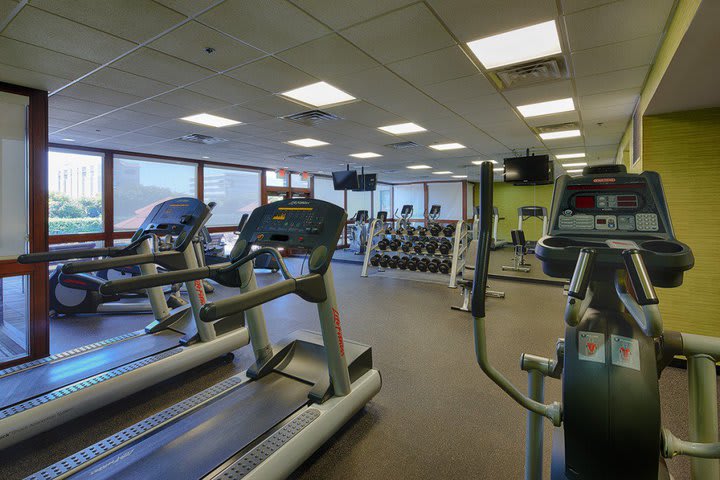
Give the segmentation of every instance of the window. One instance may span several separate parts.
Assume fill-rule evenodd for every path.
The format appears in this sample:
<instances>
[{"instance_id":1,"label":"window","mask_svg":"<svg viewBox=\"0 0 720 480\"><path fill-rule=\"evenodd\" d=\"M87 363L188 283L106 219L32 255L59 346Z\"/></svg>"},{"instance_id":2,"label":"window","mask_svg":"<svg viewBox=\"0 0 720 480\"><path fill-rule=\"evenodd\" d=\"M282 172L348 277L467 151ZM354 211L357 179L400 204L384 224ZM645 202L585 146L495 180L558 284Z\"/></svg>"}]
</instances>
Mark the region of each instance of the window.
<instances>
[{"instance_id":1,"label":"window","mask_svg":"<svg viewBox=\"0 0 720 480\"><path fill-rule=\"evenodd\" d=\"M358 210L367 210L369 214L371 207L371 198L372 192L356 192L348 190L347 195L347 213L349 218L354 216Z\"/></svg>"},{"instance_id":2,"label":"window","mask_svg":"<svg viewBox=\"0 0 720 480\"><path fill-rule=\"evenodd\" d=\"M405 185L394 185L394 207L397 211L399 217L401 209L404 205L409 204L413 206L413 212L411 218L419 219L424 217L425 208L424 195L424 184L409 184Z\"/></svg>"},{"instance_id":3,"label":"window","mask_svg":"<svg viewBox=\"0 0 720 480\"><path fill-rule=\"evenodd\" d=\"M186 196L196 197L197 169L196 164L120 157L115 157L113 186L114 192L114 230L133 230L138 227L156 204L169 199Z\"/></svg>"},{"instance_id":4,"label":"window","mask_svg":"<svg viewBox=\"0 0 720 480\"><path fill-rule=\"evenodd\" d=\"M204 200L207 204L215 201L216 205L213 210L213 214L208 222L208 226L236 226L244 213L250 213L260 205L260 172L222 167L205 167L204 169Z\"/></svg>"},{"instance_id":5,"label":"window","mask_svg":"<svg viewBox=\"0 0 720 480\"><path fill-rule=\"evenodd\" d=\"M463 205L463 188L465 188L462 182L453 182L449 183L428 183L428 205L441 205L441 210L439 219L450 220L458 220L462 219Z\"/></svg>"},{"instance_id":6,"label":"window","mask_svg":"<svg viewBox=\"0 0 720 480\"><path fill-rule=\"evenodd\" d=\"M394 212L392 210L392 186L385 184L377 184L376 190L373 192L374 200L374 209L373 216L376 217L378 212L383 211L387 212L388 218L392 218Z\"/></svg>"},{"instance_id":7,"label":"window","mask_svg":"<svg viewBox=\"0 0 720 480\"><path fill-rule=\"evenodd\" d=\"M26 356L29 350L28 322L29 318L29 276L22 275L0 278L0 363Z\"/></svg>"},{"instance_id":8,"label":"window","mask_svg":"<svg viewBox=\"0 0 720 480\"><path fill-rule=\"evenodd\" d=\"M276 171L272 170L267 170L265 173L266 182L266 186L273 187L288 187L288 175L287 170L284 176L280 177L278 176Z\"/></svg>"},{"instance_id":9,"label":"window","mask_svg":"<svg viewBox=\"0 0 720 480\"><path fill-rule=\"evenodd\" d=\"M291 176L291 185L293 189L298 188L310 189L310 177L303 181L302 174L292 173Z\"/></svg>"},{"instance_id":10,"label":"window","mask_svg":"<svg viewBox=\"0 0 720 480\"><path fill-rule=\"evenodd\" d=\"M334 190L332 179L324 177L316 177L314 179L314 198L329 202L344 208L344 192Z\"/></svg>"},{"instance_id":11,"label":"window","mask_svg":"<svg viewBox=\"0 0 720 480\"><path fill-rule=\"evenodd\" d=\"M103 158L102 154L50 150L48 156L49 226L49 235L56 235L86 233L97 233L103 231L102 174Z\"/></svg>"}]
</instances>

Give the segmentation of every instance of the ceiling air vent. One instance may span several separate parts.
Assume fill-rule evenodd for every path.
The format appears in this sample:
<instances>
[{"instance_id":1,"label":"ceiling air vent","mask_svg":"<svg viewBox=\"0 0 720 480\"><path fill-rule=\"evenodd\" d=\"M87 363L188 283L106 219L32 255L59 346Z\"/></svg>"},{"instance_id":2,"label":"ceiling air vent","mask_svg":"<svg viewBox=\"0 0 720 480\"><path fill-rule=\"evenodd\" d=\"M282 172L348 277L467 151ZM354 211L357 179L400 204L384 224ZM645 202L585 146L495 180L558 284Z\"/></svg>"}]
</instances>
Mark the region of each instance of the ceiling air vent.
<instances>
[{"instance_id":1,"label":"ceiling air vent","mask_svg":"<svg viewBox=\"0 0 720 480\"><path fill-rule=\"evenodd\" d=\"M178 140L193 143L199 144L210 145L229 141L226 139L215 137L199 134L194 133L183 136L177 139Z\"/></svg>"},{"instance_id":2,"label":"ceiling air vent","mask_svg":"<svg viewBox=\"0 0 720 480\"><path fill-rule=\"evenodd\" d=\"M295 154L293 155L289 155L288 159L289 158L300 160L304 160L313 157L313 155L309 154Z\"/></svg>"},{"instance_id":3,"label":"ceiling air vent","mask_svg":"<svg viewBox=\"0 0 720 480\"><path fill-rule=\"evenodd\" d=\"M571 130L575 130L580 128L578 123L573 122L567 123L551 125L539 126L534 128L537 133L547 133L560 131Z\"/></svg>"},{"instance_id":4,"label":"ceiling air vent","mask_svg":"<svg viewBox=\"0 0 720 480\"><path fill-rule=\"evenodd\" d=\"M406 142L401 142L389 144L386 144L385 147L393 148L394 149L399 150L419 147L420 145L414 142L410 141L404 141Z\"/></svg>"},{"instance_id":5,"label":"ceiling air vent","mask_svg":"<svg viewBox=\"0 0 720 480\"><path fill-rule=\"evenodd\" d=\"M563 63L560 57L550 59L517 65L504 69L497 70L493 72L499 79L505 89L562 79L566 77Z\"/></svg>"},{"instance_id":6,"label":"ceiling air vent","mask_svg":"<svg viewBox=\"0 0 720 480\"><path fill-rule=\"evenodd\" d=\"M341 118L333 114L319 110L311 110L286 116L282 118L307 126L315 126L319 124L331 121L341 120Z\"/></svg>"}]
</instances>

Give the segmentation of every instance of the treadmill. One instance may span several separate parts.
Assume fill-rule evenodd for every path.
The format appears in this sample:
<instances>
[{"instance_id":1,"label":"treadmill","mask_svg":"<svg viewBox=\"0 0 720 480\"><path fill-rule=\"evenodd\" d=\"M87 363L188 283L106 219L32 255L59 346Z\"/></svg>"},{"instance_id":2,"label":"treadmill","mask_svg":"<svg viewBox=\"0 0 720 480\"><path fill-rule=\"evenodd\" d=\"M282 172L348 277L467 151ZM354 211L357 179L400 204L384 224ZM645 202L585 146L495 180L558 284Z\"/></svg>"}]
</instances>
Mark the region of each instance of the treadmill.
<instances>
[{"instance_id":1,"label":"treadmill","mask_svg":"<svg viewBox=\"0 0 720 480\"><path fill-rule=\"evenodd\" d=\"M199 322L197 315L206 301L200 282L187 282L190 305L169 311L161 287L148 288L148 293L156 319L143 329L8 368L0 371L0 448L4 448L204 363L246 345L249 339L241 317L214 323ZM210 207L194 198L176 198L157 205L134 234L128 246L68 252L44 252L23 255L17 260L21 263L37 263L74 258L93 258L104 255L108 258L64 264L63 272L78 273L139 264L144 275L158 274L156 264L172 270L198 267L196 233L210 217ZM171 251L151 252L151 245L158 235L172 234L175 238Z\"/></svg>"},{"instance_id":2,"label":"treadmill","mask_svg":"<svg viewBox=\"0 0 720 480\"><path fill-rule=\"evenodd\" d=\"M226 285L240 286L240 295L205 305L201 311L201 320L208 322L244 311L256 361L250 368L172 406L28 477L32 479L87 478L99 479L122 478L225 479L286 478L373 397L381 388L380 372L372 368L371 347L343 339L330 262L346 220L345 209L317 199L289 199L258 207L251 215L234 248L231 263L112 282L103 287L110 292L164 284L187 279L213 278ZM264 303L288 294L296 294L304 300L317 304L321 332L296 331L277 345L269 343L262 307ZM257 288L252 260L262 254L271 254L277 261L284 279L268 286ZM278 250L279 246L310 251L307 274L295 277L290 274Z\"/></svg>"}]
</instances>

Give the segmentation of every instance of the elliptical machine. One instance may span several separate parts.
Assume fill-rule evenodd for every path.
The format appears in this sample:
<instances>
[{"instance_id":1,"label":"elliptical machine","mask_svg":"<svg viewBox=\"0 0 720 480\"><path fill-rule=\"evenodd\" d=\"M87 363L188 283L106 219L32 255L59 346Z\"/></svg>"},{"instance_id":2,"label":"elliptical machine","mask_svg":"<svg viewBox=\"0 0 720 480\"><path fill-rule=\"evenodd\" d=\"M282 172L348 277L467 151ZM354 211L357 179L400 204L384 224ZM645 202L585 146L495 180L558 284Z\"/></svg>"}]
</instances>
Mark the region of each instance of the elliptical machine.
<instances>
[{"instance_id":1,"label":"elliptical machine","mask_svg":"<svg viewBox=\"0 0 720 480\"><path fill-rule=\"evenodd\" d=\"M580 177L561 176L556 180L549 233L538 241L536 254L547 276L572 278L565 312L566 334L558 343L556 360L528 354L521 355L521 368L528 372L528 396L523 393L489 363L486 346L484 290L488 270L492 197L492 163L481 165L481 214L480 241L475 280L476 287L472 298L477 362L490 379L528 411L525 468L525 479L542 479L543 416L554 424L551 475L553 480L608 479L613 478L670 479L664 459L680 455L692 456L692 478L706 480L720 478L715 362L720 361L720 339L664 330L654 286L672 288L681 286L684 272L693 267L694 259L689 247L676 240L658 173L627 174L623 165L586 168ZM690 425L690 441L681 440L661 425L658 377L676 354L688 358ZM562 402L544 403L544 377L562 379Z\"/></svg>"},{"instance_id":2,"label":"elliptical machine","mask_svg":"<svg viewBox=\"0 0 720 480\"><path fill-rule=\"evenodd\" d=\"M399 217L396 209L395 213L395 217L398 223L397 226L396 233L401 233L406 231L410 225L410 220L409 220L412 216L414 208L412 204L408 204L402 206Z\"/></svg>"},{"instance_id":3,"label":"elliptical machine","mask_svg":"<svg viewBox=\"0 0 720 480\"><path fill-rule=\"evenodd\" d=\"M354 223L351 229L349 230L351 234L350 239L350 250L354 251L356 255L364 255L367 243L369 215L367 210L358 210L353 218Z\"/></svg>"}]
</instances>

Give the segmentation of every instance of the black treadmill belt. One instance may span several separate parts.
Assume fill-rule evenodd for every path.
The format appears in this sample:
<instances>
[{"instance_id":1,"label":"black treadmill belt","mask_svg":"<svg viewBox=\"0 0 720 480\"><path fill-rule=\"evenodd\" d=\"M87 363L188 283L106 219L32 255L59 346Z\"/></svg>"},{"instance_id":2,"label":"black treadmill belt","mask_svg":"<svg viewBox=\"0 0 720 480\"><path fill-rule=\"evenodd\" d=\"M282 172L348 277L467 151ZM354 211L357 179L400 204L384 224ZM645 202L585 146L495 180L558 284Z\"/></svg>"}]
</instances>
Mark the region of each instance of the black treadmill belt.
<instances>
[{"instance_id":1,"label":"black treadmill belt","mask_svg":"<svg viewBox=\"0 0 720 480\"><path fill-rule=\"evenodd\" d=\"M4 408L73 383L81 381L89 377L121 366L131 362L178 346L182 334L167 330L151 335L142 335L86 353L55 362L49 363L5 377L0 378L0 408Z\"/></svg>"},{"instance_id":2,"label":"black treadmill belt","mask_svg":"<svg viewBox=\"0 0 720 480\"><path fill-rule=\"evenodd\" d=\"M233 455L307 403L311 386L285 376L273 373L257 381L251 381L179 420L91 465L71 478L113 479L149 478L160 479L198 479L206 475Z\"/></svg>"}]
</instances>

